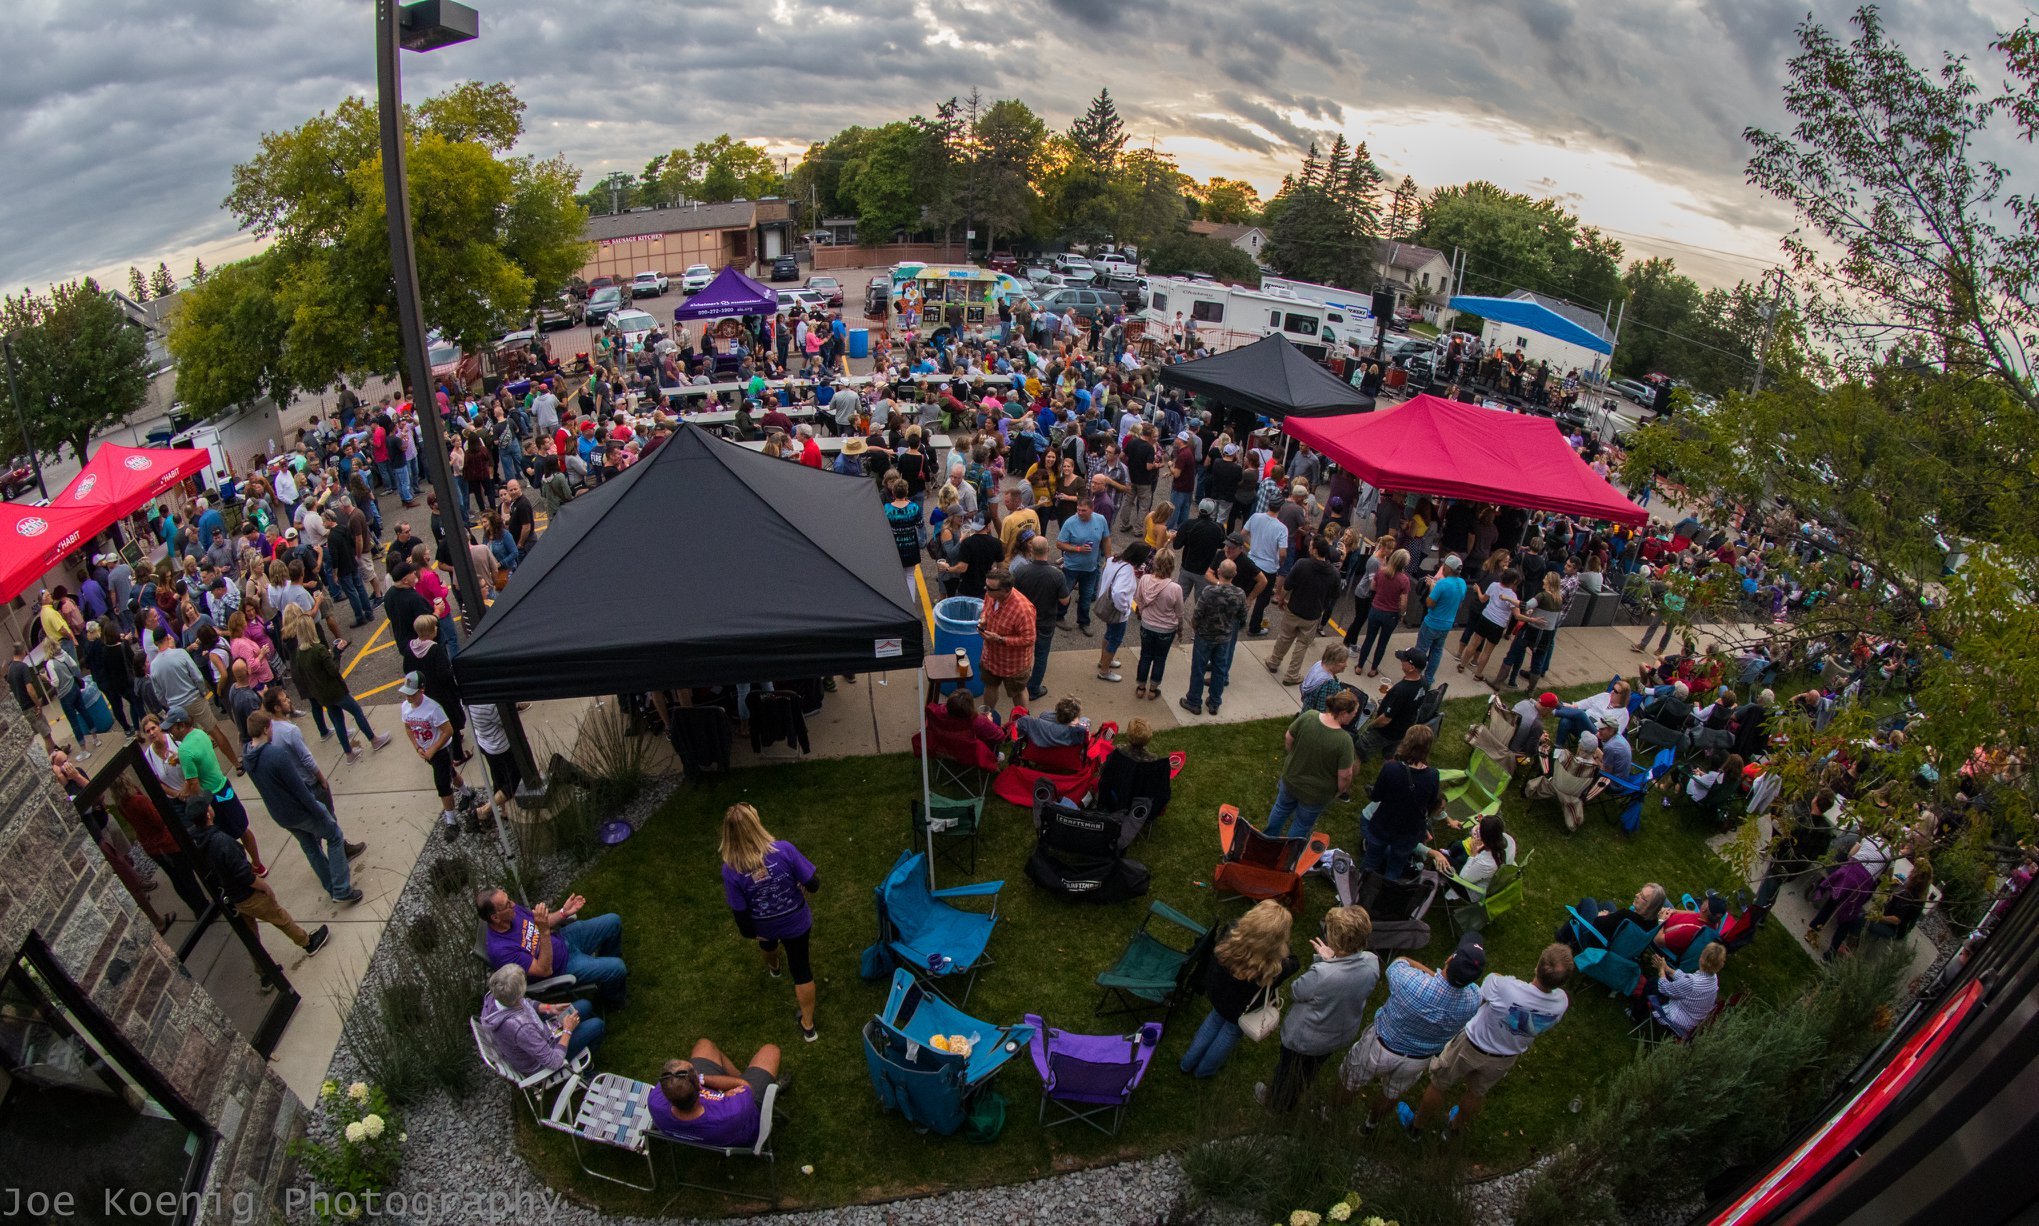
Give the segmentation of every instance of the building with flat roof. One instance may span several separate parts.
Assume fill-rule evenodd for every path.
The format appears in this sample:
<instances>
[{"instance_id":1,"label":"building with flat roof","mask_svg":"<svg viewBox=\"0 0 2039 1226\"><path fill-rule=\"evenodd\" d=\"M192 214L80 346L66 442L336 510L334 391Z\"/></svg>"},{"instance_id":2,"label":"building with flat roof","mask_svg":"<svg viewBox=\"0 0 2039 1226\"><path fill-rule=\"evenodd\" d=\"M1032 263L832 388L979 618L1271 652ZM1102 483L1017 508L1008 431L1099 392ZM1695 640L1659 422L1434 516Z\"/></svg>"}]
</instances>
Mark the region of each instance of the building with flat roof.
<instances>
[{"instance_id":1,"label":"building with flat roof","mask_svg":"<svg viewBox=\"0 0 2039 1226\"><path fill-rule=\"evenodd\" d=\"M584 282L606 275L626 284L637 272L658 271L675 278L690 264L704 264L715 270L731 265L750 273L793 248L791 210L785 200L767 199L654 208L591 217L583 233L591 248L579 275Z\"/></svg>"}]
</instances>

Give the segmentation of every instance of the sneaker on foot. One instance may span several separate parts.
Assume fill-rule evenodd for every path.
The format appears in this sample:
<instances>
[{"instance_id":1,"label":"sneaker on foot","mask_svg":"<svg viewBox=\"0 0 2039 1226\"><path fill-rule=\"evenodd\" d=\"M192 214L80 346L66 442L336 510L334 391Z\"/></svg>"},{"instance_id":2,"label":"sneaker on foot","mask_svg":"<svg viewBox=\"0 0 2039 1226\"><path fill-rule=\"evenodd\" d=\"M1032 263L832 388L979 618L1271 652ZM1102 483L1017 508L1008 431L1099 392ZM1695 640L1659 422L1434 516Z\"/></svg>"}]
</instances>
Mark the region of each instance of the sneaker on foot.
<instances>
[{"instance_id":1,"label":"sneaker on foot","mask_svg":"<svg viewBox=\"0 0 2039 1226\"><path fill-rule=\"evenodd\" d=\"M1206 714L1214 716L1218 714L1220 709L1220 705L1216 700L1206 701L1205 708Z\"/></svg>"},{"instance_id":2,"label":"sneaker on foot","mask_svg":"<svg viewBox=\"0 0 2039 1226\"><path fill-rule=\"evenodd\" d=\"M371 744L373 749L380 750L386 747L391 741L391 734L381 734L372 738Z\"/></svg>"},{"instance_id":3,"label":"sneaker on foot","mask_svg":"<svg viewBox=\"0 0 2039 1226\"><path fill-rule=\"evenodd\" d=\"M1102 672L1097 674L1098 679L1103 681L1117 683L1122 681L1122 675L1115 672Z\"/></svg>"},{"instance_id":4,"label":"sneaker on foot","mask_svg":"<svg viewBox=\"0 0 2039 1226\"><path fill-rule=\"evenodd\" d=\"M1200 705L1186 697L1178 700L1179 707L1191 713L1198 713L1200 709Z\"/></svg>"},{"instance_id":5,"label":"sneaker on foot","mask_svg":"<svg viewBox=\"0 0 2039 1226\"><path fill-rule=\"evenodd\" d=\"M307 942L304 948L307 956L314 955L320 951L328 942L330 938L330 931L328 926L322 925L309 934Z\"/></svg>"},{"instance_id":6,"label":"sneaker on foot","mask_svg":"<svg viewBox=\"0 0 2039 1226\"><path fill-rule=\"evenodd\" d=\"M794 1012L794 1019L804 1041L811 1043L818 1039L818 1030L803 1023L799 1009L796 1005Z\"/></svg>"},{"instance_id":7,"label":"sneaker on foot","mask_svg":"<svg viewBox=\"0 0 2039 1226\"><path fill-rule=\"evenodd\" d=\"M348 892L342 895L334 897L332 901L341 904L353 904L361 902L364 897L363 892L358 888L351 888Z\"/></svg>"}]
</instances>

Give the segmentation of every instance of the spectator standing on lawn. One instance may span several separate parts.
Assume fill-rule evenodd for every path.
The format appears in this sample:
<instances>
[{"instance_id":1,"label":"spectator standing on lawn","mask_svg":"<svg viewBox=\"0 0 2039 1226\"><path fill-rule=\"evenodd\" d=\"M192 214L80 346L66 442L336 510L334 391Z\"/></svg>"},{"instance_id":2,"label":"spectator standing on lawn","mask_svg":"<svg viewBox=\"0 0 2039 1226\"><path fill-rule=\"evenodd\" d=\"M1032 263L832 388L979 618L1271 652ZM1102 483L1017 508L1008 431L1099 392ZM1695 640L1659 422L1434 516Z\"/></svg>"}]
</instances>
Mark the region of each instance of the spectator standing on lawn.
<instances>
[{"instance_id":1,"label":"spectator standing on lawn","mask_svg":"<svg viewBox=\"0 0 2039 1226\"><path fill-rule=\"evenodd\" d=\"M796 1020L804 1040L813 1043L818 1037L815 1025L816 989L808 947L813 917L805 896L819 890L818 872L794 844L768 833L753 805L739 802L725 812L720 847L725 897L744 938L758 941L768 973L774 978L781 976L781 944L792 978L797 1003Z\"/></svg>"},{"instance_id":2,"label":"spectator standing on lawn","mask_svg":"<svg viewBox=\"0 0 2039 1226\"><path fill-rule=\"evenodd\" d=\"M1276 838L1305 838L1310 834L1322 812L1335 797L1348 793L1355 764L1355 751L1348 728L1358 713L1358 696L1348 689L1330 695L1324 711L1304 710L1291 723L1284 735L1287 757L1278 781L1277 794L1268 816L1267 833Z\"/></svg>"},{"instance_id":3,"label":"spectator standing on lawn","mask_svg":"<svg viewBox=\"0 0 2039 1226\"><path fill-rule=\"evenodd\" d=\"M1486 963L1483 941L1479 933L1467 933L1443 968L1435 971L1410 958L1398 958L1385 969L1389 995L1340 1065L1340 1098L1372 1087L1361 1135L1370 1135L1401 1097L1414 1087L1437 1056L1479 1010L1480 1002L1479 980Z\"/></svg>"},{"instance_id":4,"label":"spectator standing on lawn","mask_svg":"<svg viewBox=\"0 0 2039 1226\"><path fill-rule=\"evenodd\" d=\"M1431 1067L1431 1081L1409 1127L1417 1135L1434 1125L1446 1109L1447 1095L1463 1086L1466 1092L1439 1132L1444 1139L1469 1123L1495 1085L1540 1036L1559 1023L1569 1006L1568 996L1562 989L1574 970L1573 952L1563 944L1551 944L1541 953L1532 982L1494 973L1481 983L1479 1008L1461 1033L1449 1042Z\"/></svg>"},{"instance_id":5,"label":"spectator standing on lawn","mask_svg":"<svg viewBox=\"0 0 2039 1226\"><path fill-rule=\"evenodd\" d=\"M1281 1047L1271 1092L1265 1083L1255 1085L1255 1099L1277 1111L1291 1111L1328 1057L1353 1043L1362 1023L1365 1006L1380 977L1378 956L1364 949L1373 927L1365 908L1341 905L1326 912L1321 936L1311 938L1314 962L1292 985L1281 1029Z\"/></svg>"},{"instance_id":6,"label":"spectator standing on lawn","mask_svg":"<svg viewBox=\"0 0 2039 1226\"><path fill-rule=\"evenodd\" d=\"M1278 900L1268 899L1258 903L1220 936L1207 967L1204 990L1212 1005L1178 1065L1182 1071L1198 1078L1209 1078L1221 1070L1241 1036L1240 1016L1262 1004L1297 968L1297 960L1289 951L1293 922L1292 913Z\"/></svg>"}]
</instances>

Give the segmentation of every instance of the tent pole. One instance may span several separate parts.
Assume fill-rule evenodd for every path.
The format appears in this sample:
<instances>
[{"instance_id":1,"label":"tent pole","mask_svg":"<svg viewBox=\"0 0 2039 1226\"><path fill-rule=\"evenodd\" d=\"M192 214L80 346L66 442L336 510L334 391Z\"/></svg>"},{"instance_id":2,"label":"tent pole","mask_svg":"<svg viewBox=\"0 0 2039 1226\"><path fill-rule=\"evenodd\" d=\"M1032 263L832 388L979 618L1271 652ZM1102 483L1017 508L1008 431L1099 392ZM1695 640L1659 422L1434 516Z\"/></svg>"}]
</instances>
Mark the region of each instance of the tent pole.
<instances>
[{"instance_id":1,"label":"tent pole","mask_svg":"<svg viewBox=\"0 0 2039 1226\"><path fill-rule=\"evenodd\" d=\"M930 891L935 890L935 839L931 821L931 790L929 760L931 749L928 737L926 693L927 679L924 660L919 670L920 686L916 698L919 714L921 752L919 756L922 779L923 804L922 813L927 836L927 862L928 884Z\"/></svg>"}]
</instances>

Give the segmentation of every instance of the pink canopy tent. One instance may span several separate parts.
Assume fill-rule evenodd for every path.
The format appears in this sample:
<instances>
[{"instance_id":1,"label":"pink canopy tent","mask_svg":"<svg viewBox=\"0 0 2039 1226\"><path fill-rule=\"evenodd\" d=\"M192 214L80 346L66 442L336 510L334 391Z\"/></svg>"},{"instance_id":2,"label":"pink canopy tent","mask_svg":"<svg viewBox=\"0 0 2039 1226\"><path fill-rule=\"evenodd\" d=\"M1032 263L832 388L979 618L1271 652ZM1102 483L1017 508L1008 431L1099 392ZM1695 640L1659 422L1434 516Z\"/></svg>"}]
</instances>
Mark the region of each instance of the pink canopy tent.
<instances>
[{"instance_id":1,"label":"pink canopy tent","mask_svg":"<svg viewBox=\"0 0 2039 1226\"><path fill-rule=\"evenodd\" d=\"M1363 415L1284 419L1283 430L1377 488L1555 511L1635 525L1647 523L1648 512L1623 495L1580 458L1550 419L1487 409L1423 393L1392 409Z\"/></svg>"}]
</instances>

